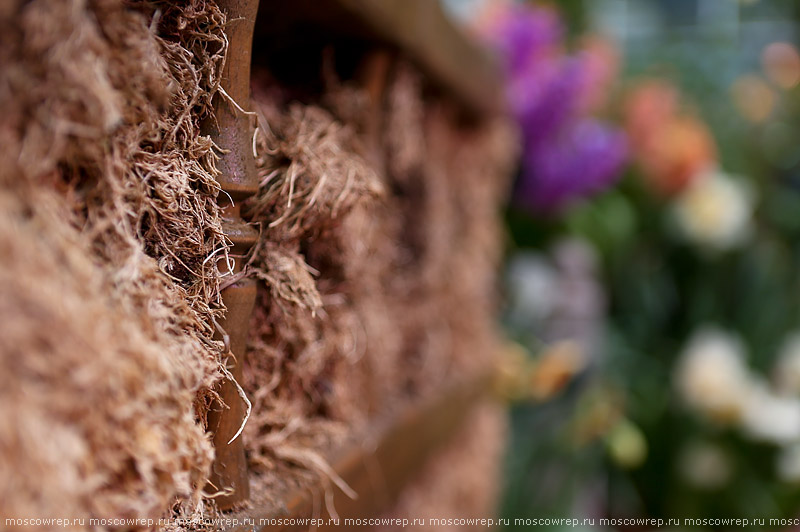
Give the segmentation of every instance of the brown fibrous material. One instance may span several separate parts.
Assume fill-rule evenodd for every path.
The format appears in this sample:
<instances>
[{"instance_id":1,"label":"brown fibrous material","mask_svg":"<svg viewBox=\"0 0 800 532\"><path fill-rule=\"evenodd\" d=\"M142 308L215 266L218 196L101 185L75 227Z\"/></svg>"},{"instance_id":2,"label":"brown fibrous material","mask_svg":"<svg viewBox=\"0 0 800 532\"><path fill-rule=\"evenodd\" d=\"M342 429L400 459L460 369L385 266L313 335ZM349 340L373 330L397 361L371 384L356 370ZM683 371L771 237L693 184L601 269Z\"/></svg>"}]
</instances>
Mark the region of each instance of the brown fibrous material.
<instances>
[{"instance_id":1,"label":"brown fibrous material","mask_svg":"<svg viewBox=\"0 0 800 532\"><path fill-rule=\"evenodd\" d=\"M390 511L382 517L415 523L410 526L377 526L375 532L388 532L401 529L422 532L438 530L450 531L469 530L479 531L485 529L480 520L495 519L502 488L502 474L505 444L508 430L506 414L503 407L497 404L487 403L478 406L469 414L462 427L445 446L434 455L421 473L406 488ZM475 525L463 524L465 520L474 520ZM440 522L447 523L443 525L433 524Z\"/></svg>"},{"instance_id":2,"label":"brown fibrous material","mask_svg":"<svg viewBox=\"0 0 800 532\"><path fill-rule=\"evenodd\" d=\"M186 517L215 511L201 495L213 454L202 420L219 376L223 343L214 339L215 322L224 316L217 263L230 249L222 231L215 163L218 151L199 126L210 115L225 56L224 17L212 1L112 0L13 0L0 7L0 225L0 370L9 378L0 392L0 460L0 515L13 517L130 518ZM421 397L434 393L442 380L467 376L490 365L495 351L494 278L502 241L496 210L507 182L514 142L503 120L465 127L447 102L423 99L421 76L408 64L394 69L386 99L376 104L360 89L338 84L314 102L278 102L256 87L258 194L242 210L262 231L246 270L261 280L242 384L254 408L244 433L257 496L267 499L318 474L337 484L324 461L330 449L356 439L370 421L393 416ZM369 113L382 113L383 130L376 137L365 132Z\"/></svg>"},{"instance_id":3,"label":"brown fibrous material","mask_svg":"<svg viewBox=\"0 0 800 532\"><path fill-rule=\"evenodd\" d=\"M213 339L213 321L223 313L214 258L228 249L220 225L212 141L198 135L200 120L208 113L225 52L224 17L215 5L197 0L179 4L163 1L39 1L5 3L0 14L0 104L4 110L0 125L0 292L0 367L8 379L0 392L4 407L0 410L0 515L17 518L158 519L178 497L198 505L213 453L202 423L204 399L219 376L220 343ZM100 528L122 528L104 520Z\"/></svg>"},{"instance_id":4,"label":"brown fibrous material","mask_svg":"<svg viewBox=\"0 0 800 532\"><path fill-rule=\"evenodd\" d=\"M421 77L410 65L401 63L395 72L382 108L384 127L379 138L370 138L359 125L370 123L360 115L371 112L369 99L357 89L335 86L318 103L289 105L265 95L279 93L256 86L255 106L261 117L258 165L263 185L248 210L272 243L256 254L252 265L265 281L251 324L250 346L245 361L245 388L253 400L254 412L244 433L258 494L286 490L286 450L304 449L326 457L335 447L356 442L368 422L401 414L403 409L436 391L442 381L464 378L490 367L496 351L495 308L495 278L503 243L498 213L513 162L515 138L503 119L466 128L446 103L423 101ZM308 463L293 464L304 469L319 469Z\"/></svg>"}]
</instances>

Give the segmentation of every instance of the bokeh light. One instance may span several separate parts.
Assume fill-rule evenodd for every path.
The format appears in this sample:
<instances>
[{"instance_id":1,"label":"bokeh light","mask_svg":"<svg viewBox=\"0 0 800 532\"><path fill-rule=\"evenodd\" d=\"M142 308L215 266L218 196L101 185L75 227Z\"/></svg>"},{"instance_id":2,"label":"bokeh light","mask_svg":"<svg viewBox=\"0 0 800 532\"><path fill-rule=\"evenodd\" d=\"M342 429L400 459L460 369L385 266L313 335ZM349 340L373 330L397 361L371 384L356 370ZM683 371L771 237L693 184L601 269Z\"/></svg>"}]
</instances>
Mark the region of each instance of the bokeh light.
<instances>
[{"instance_id":1,"label":"bokeh light","mask_svg":"<svg viewBox=\"0 0 800 532\"><path fill-rule=\"evenodd\" d=\"M765 47L762 53L762 66L766 76L771 81L778 87L782 89L790 89L796 87L800 81L800 54L794 44L783 42L774 42Z\"/></svg>"}]
</instances>

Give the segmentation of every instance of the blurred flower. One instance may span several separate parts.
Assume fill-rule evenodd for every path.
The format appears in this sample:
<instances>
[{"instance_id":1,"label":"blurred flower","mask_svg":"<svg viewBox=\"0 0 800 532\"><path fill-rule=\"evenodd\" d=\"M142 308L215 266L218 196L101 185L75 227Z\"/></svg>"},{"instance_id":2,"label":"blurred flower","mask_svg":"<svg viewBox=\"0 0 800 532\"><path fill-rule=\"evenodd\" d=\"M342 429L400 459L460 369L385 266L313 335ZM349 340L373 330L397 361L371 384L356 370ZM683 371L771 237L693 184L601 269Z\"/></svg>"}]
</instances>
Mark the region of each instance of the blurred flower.
<instances>
[{"instance_id":1,"label":"blurred flower","mask_svg":"<svg viewBox=\"0 0 800 532\"><path fill-rule=\"evenodd\" d=\"M606 301L605 288L599 276L597 251L589 241L578 238L563 238L552 249L553 263L559 273L558 282L559 295L542 336L548 341L569 340L577 343L587 359L594 359L601 350L604 342L604 328L607 308Z\"/></svg>"},{"instance_id":2,"label":"blurred flower","mask_svg":"<svg viewBox=\"0 0 800 532\"><path fill-rule=\"evenodd\" d=\"M560 46L563 35L563 28L557 14L552 10L502 2L495 5L481 20L479 31L499 55L505 66L507 79L507 95L511 109L523 129L525 147L553 133L577 108L578 97L584 75L583 61L564 55Z\"/></svg>"},{"instance_id":3,"label":"blurred flower","mask_svg":"<svg viewBox=\"0 0 800 532\"><path fill-rule=\"evenodd\" d=\"M531 252L515 253L510 260L507 276L509 300L508 322L514 332L525 337L536 337L536 342L548 345L540 354L528 378L532 397L542 400L548 399L560 391L567 382L583 369L594 356L602 342L606 306L605 293L597 272L597 259L594 248L586 241L571 238L558 241L548 256Z\"/></svg>"},{"instance_id":4,"label":"blurred flower","mask_svg":"<svg viewBox=\"0 0 800 532\"><path fill-rule=\"evenodd\" d=\"M513 325L528 329L544 320L555 308L559 294L557 285L558 273L548 260L541 255L531 252L515 253L510 260L507 272L507 280L510 302L510 320Z\"/></svg>"},{"instance_id":5,"label":"blurred flower","mask_svg":"<svg viewBox=\"0 0 800 532\"><path fill-rule=\"evenodd\" d=\"M623 136L610 128L587 118L584 113L601 99L614 69L608 47L598 42L588 42L583 52L573 56L565 54L562 49L563 29L556 13L548 9L504 3L487 14L478 30L500 55L506 68L509 105L522 131L524 156L518 201L522 206L545 212L559 211L573 199L594 193L610 184L618 174L626 157L626 144Z\"/></svg>"},{"instance_id":6,"label":"blurred flower","mask_svg":"<svg viewBox=\"0 0 800 532\"><path fill-rule=\"evenodd\" d=\"M793 333L787 337L779 353L774 372L776 384L779 390L784 393L791 394L800 395L800 331Z\"/></svg>"},{"instance_id":7,"label":"blurred flower","mask_svg":"<svg viewBox=\"0 0 800 532\"><path fill-rule=\"evenodd\" d=\"M744 118L754 123L762 123L767 120L772 113L777 103L777 96L772 88L760 76L751 74L743 76L736 80L732 86L731 90L733 101L737 109Z\"/></svg>"},{"instance_id":8,"label":"blurred flower","mask_svg":"<svg viewBox=\"0 0 800 532\"><path fill-rule=\"evenodd\" d=\"M669 195L679 192L690 186L694 178L715 164L716 150L714 141L707 127L700 121L692 117L677 117L664 124L643 141L638 158L645 176L653 187L662 194Z\"/></svg>"},{"instance_id":9,"label":"blurred flower","mask_svg":"<svg viewBox=\"0 0 800 532\"><path fill-rule=\"evenodd\" d=\"M533 398L542 401L550 399L558 393L581 371L586 367L587 361L586 353L576 341L565 340L554 343L544 350L539 356L530 377L530 393Z\"/></svg>"},{"instance_id":10,"label":"blurred flower","mask_svg":"<svg viewBox=\"0 0 800 532\"><path fill-rule=\"evenodd\" d=\"M781 89L792 89L800 83L800 54L797 49L793 44L786 42L775 42L764 48L761 58L762 67L768 79Z\"/></svg>"},{"instance_id":11,"label":"blurred flower","mask_svg":"<svg viewBox=\"0 0 800 532\"><path fill-rule=\"evenodd\" d=\"M508 97L513 111L522 129L524 147L526 151L557 134L563 126L570 122L576 114L578 107L578 98L584 74L582 61L574 58L551 57L543 59L532 67L530 72L524 72L510 79L508 87Z\"/></svg>"},{"instance_id":12,"label":"blurred flower","mask_svg":"<svg viewBox=\"0 0 800 532\"><path fill-rule=\"evenodd\" d=\"M687 404L716 421L726 423L739 421L744 415L747 408L746 404L751 386L748 371L744 363L743 347L737 338L725 332L713 329L705 329L695 334L684 351L678 364L675 376L677 387Z\"/></svg>"},{"instance_id":13,"label":"blurred flower","mask_svg":"<svg viewBox=\"0 0 800 532\"><path fill-rule=\"evenodd\" d=\"M716 444L698 441L688 445L681 451L677 463L678 469L682 477L691 485L699 489L712 490L720 488L730 481L733 471L733 466L727 453Z\"/></svg>"},{"instance_id":14,"label":"blurred flower","mask_svg":"<svg viewBox=\"0 0 800 532\"><path fill-rule=\"evenodd\" d=\"M719 171L713 171L704 174L693 180L692 185L678 197L675 210L679 226L690 240L713 249L724 250L742 243L750 233L753 207L753 200L749 191L740 179L733 178Z\"/></svg>"},{"instance_id":15,"label":"blurred flower","mask_svg":"<svg viewBox=\"0 0 800 532\"><path fill-rule=\"evenodd\" d=\"M614 182L627 156L626 138L619 132L596 121L584 120L568 128L559 135L553 135L529 147L524 156L524 169L518 192L520 202L528 206L548 211L557 210L573 199L587 196L602 190Z\"/></svg>"},{"instance_id":16,"label":"blurred flower","mask_svg":"<svg viewBox=\"0 0 800 532\"><path fill-rule=\"evenodd\" d=\"M612 460L619 466L626 469L633 469L638 467L646 460L648 449L648 445L643 433L637 426L627 419L622 419L609 433L606 438L607 449Z\"/></svg>"},{"instance_id":17,"label":"blurred flower","mask_svg":"<svg viewBox=\"0 0 800 532\"><path fill-rule=\"evenodd\" d=\"M776 475L783 481L789 483L800 483L800 443L796 443L785 447L781 450L776 460Z\"/></svg>"},{"instance_id":18,"label":"blurred flower","mask_svg":"<svg viewBox=\"0 0 800 532\"><path fill-rule=\"evenodd\" d=\"M771 443L785 444L800 440L800 399L793 397L784 397L776 395L762 383L757 383L752 388L747 397L745 414L742 421L742 427L746 434L754 439Z\"/></svg>"},{"instance_id":19,"label":"blurred flower","mask_svg":"<svg viewBox=\"0 0 800 532\"><path fill-rule=\"evenodd\" d=\"M504 62L512 78L526 70L544 55L554 53L561 42L564 31L556 12L548 9L533 9L506 1L492 3L478 19L476 29L479 35L496 51Z\"/></svg>"},{"instance_id":20,"label":"blurred flower","mask_svg":"<svg viewBox=\"0 0 800 532\"><path fill-rule=\"evenodd\" d=\"M712 167L716 158L716 147L712 136L706 126L694 116L680 112L679 105L680 94L674 86L662 80L647 80L639 84L628 93L625 106L626 127L634 155L647 181L657 192L667 195L675 194L688 186L695 177L708 168Z\"/></svg>"},{"instance_id":21,"label":"blurred flower","mask_svg":"<svg viewBox=\"0 0 800 532\"><path fill-rule=\"evenodd\" d=\"M652 133L674 118L678 113L679 92L675 86L663 80L652 79L638 82L627 94L624 105L626 128L633 144L638 147L643 140L650 137Z\"/></svg>"},{"instance_id":22,"label":"blurred flower","mask_svg":"<svg viewBox=\"0 0 800 532\"><path fill-rule=\"evenodd\" d=\"M503 349L499 358L497 370L493 384L494 390L499 397L510 402L519 401L527 397L529 393L529 385L528 378L531 372L532 363L527 351L523 346L515 342L507 342Z\"/></svg>"},{"instance_id":23,"label":"blurred flower","mask_svg":"<svg viewBox=\"0 0 800 532\"><path fill-rule=\"evenodd\" d=\"M499 361L494 383L494 389L500 397L508 401L519 401L525 399L544 401L551 399L565 388L574 377L586 367L587 359L585 354L578 343L567 340L554 343L543 350L536 359L532 359L524 347L514 342L509 342L503 350Z\"/></svg>"},{"instance_id":24,"label":"blurred flower","mask_svg":"<svg viewBox=\"0 0 800 532\"><path fill-rule=\"evenodd\" d=\"M777 395L764 383L754 377L745 365L742 345L735 337L722 331L707 329L694 335L682 356L676 374L678 387L686 402L706 416L719 422L738 424L745 434L755 440L778 444L786 444L800 440L800 398Z\"/></svg>"}]
</instances>

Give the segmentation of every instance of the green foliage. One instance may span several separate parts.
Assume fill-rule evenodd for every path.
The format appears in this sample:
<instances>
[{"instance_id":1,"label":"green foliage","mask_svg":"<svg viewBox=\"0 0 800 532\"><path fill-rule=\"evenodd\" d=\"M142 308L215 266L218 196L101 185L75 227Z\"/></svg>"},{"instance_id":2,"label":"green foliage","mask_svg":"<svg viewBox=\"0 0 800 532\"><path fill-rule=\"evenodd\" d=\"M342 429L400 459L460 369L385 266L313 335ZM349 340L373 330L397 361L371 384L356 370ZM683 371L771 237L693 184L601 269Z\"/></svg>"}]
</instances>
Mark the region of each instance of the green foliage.
<instances>
[{"instance_id":1,"label":"green foliage","mask_svg":"<svg viewBox=\"0 0 800 532\"><path fill-rule=\"evenodd\" d=\"M602 358L561 396L544 405L520 405L513 412L514 439L508 463L508 483L504 517L631 517L795 517L800 506L800 487L781 481L775 474L776 445L755 442L733 428L725 428L692 411L679 399L674 386L675 365L690 336L705 324L736 332L746 346L748 367L768 381L774 368L776 354L787 335L800 327L800 88L783 93L770 121L755 126L738 115L730 99L730 86L737 76L758 68L757 62L735 62L736 43L710 33L687 39L686 28L667 28L660 37L630 53L628 78L666 70L691 97L700 115L707 120L720 147L720 162L727 170L744 176L756 199L751 234L745 245L728 250L707 249L686 239L675 225L674 199L651 193L634 167L614 189L574 207L560 218L543 218L511 208L507 217L514 249L548 250L553 243L568 235L590 242L600 256L600 278L610 300ZM641 430L647 443L647 457L640 467L626 470L607 452L610 428L590 439L577 438L589 404L605 401L611 396L619 398L619 416ZM680 467L688 445L698 441L711 443L730 459L730 479L716 487L701 488L689 482ZM743 21L775 12L796 15L797 3L761 0L760 7L742 7ZM571 20L584 21L578 6L582 2L568 2Z\"/></svg>"}]
</instances>

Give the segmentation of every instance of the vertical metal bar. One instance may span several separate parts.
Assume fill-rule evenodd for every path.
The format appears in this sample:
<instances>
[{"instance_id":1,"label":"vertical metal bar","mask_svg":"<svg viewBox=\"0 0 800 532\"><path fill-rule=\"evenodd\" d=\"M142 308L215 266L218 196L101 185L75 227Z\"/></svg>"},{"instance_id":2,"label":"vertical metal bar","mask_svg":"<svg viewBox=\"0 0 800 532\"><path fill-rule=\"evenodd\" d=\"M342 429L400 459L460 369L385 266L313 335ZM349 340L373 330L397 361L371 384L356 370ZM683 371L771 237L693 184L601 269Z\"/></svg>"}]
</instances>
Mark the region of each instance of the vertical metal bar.
<instances>
[{"instance_id":1,"label":"vertical metal bar","mask_svg":"<svg viewBox=\"0 0 800 532\"><path fill-rule=\"evenodd\" d=\"M251 119L244 111L250 110L250 70L253 29L258 8L258 0L218 0L218 4L228 18L225 31L229 44L220 90L215 96L215 117L204 124L204 129L224 151L217 165L221 173L218 180L223 191L218 200L223 209L223 229L233 244L231 254L235 261L234 272L243 268L243 259L255 243L258 235L257 231L242 220L240 210L242 201L256 193L258 186L252 149L253 127ZM228 509L249 499L249 480L242 436L233 439L245 419L246 407L235 383L226 378L216 390L224 404L218 403L212 406L207 419L216 453L210 479L209 491L225 491L215 499L219 508ZM237 382L241 380L242 372L241 358L245 352L249 322L256 295L255 280L242 279L223 290L222 297L228 311L222 326L229 338L230 351L224 363Z\"/></svg>"}]
</instances>

